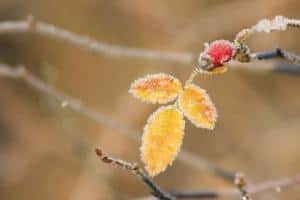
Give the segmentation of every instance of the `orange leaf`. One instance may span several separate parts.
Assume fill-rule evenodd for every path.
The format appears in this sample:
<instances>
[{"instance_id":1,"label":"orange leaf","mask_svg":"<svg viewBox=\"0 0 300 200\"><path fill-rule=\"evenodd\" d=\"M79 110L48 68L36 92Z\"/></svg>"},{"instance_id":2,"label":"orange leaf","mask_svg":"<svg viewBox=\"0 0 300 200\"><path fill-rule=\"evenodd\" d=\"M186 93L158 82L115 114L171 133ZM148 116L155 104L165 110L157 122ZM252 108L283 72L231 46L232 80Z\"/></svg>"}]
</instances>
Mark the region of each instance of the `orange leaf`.
<instances>
[{"instance_id":1,"label":"orange leaf","mask_svg":"<svg viewBox=\"0 0 300 200\"><path fill-rule=\"evenodd\" d=\"M208 74L221 74L227 72L228 68L227 66L223 65L219 66L217 66L213 68L213 69L208 72Z\"/></svg>"},{"instance_id":2,"label":"orange leaf","mask_svg":"<svg viewBox=\"0 0 300 200\"><path fill-rule=\"evenodd\" d=\"M183 111L185 115L195 126L208 129L212 129L214 128L217 117L217 115L215 107L212 102L206 91L197 86L193 84L189 84L191 85L186 86L183 91L179 96L178 102L179 108Z\"/></svg>"},{"instance_id":3,"label":"orange leaf","mask_svg":"<svg viewBox=\"0 0 300 200\"><path fill-rule=\"evenodd\" d=\"M179 80L172 76L167 74L160 73L158 74L149 75L143 78L141 78L133 82L129 91L132 95L139 99L146 102L153 103L158 103L162 104L167 103L174 100L178 95L179 91L183 90L181 84Z\"/></svg>"},{"instance_id":4,"label":"orange leaf","mask_svg":"<svg viewBox=\"0 0 300 200\"><path fill-rule=\"evenodd\" d=\"M227 72L228 68L228 67L224 65L219 65L221 66L216 66L209 70L199 70L200 73L210 75L214 75L221 74Z\"/></svg>"},{"instance_id":5,"label":"orange leaf","mask_svg":"<svg viewBox=\"0 0 300 200\"><path fill-rule=\"evenodd\" d=\"M172 163L179 151L183 139L185 122L183 119L183 113L173 106L164 106L160 108L150 116L146 125L144 128L144 131L142 139L141 154L142 159L146 166L146 169L150 176L154 176L165 170L167 166L172 164Z\"/></svg>"}]
</instances>

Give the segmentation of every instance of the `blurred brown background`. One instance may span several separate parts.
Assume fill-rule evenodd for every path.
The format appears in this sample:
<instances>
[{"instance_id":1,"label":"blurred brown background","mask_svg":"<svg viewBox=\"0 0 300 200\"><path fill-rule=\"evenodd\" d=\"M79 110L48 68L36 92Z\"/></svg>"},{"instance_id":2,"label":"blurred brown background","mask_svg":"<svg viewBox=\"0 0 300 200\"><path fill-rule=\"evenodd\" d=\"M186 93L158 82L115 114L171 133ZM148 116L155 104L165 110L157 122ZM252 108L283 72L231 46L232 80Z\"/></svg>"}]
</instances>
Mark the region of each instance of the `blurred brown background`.
<instances>
[{"instance_id":1,"label":"blurred brown background","mask_svg":"<svg viewBox=\"0 0 300 200\"><path fill-rule=\"evenodd\" d=\"M23 82L0 78L0 199L7 200L21 199L28 200L68 199L72 200L95 199L103 200L124 199L131 199L148 195L148 191L137 178L124 171L110 167L99 162L94 154L94 147L100 146L109 154L129 160L139 162L139 143L133 141L113 129L98 124L67 108L63 108L56 101L34 90ZM294 18L300 18L300 2L295 0L255 0L251 1L233 0L222 1L202 0L154 0L150 1L132 0L78 0L74 1L8 0L0 0L0 21L24 19L30 14L39 19L80 34L113 44L163 50L200 52L203 48L202 44L219 38L232 39L239 30L252 25L262 18L272 18L278 14ZM198 77L196 82L208 91L217 106L220 116L216 128L213 133L187 125L183 148L197 154L227 169L235 171L243 171L252 183L294 175L300 170L300 122L300 97L299 92L300 76L269 74L255 74L245 71L232 70L222 76L206 77ZM148 115L157 107L138 102L127 93L130 83L135 79L148 73L167 72L185 80L193 67L187 65L138 59L118 58L93 55L74 46L48 38L21 34L10 35L0 35L0 62L12 64L25 64L30 70L44 81L69 95L77 98L95 110L101 112L123 124L141 132ZM206 170L194 168L177 160L166 172L154 178L165 190L177 190L207 188L222 188L230 185ZM299 30L293 29L285 33L259 34L249 40L249 44L253 50L270 50L280 46L295 52L300 52L300 44ZM278 193L272 191L254 196L253 199L300 199L300 188L294 187Z\"/></svg>"}]
</instances>

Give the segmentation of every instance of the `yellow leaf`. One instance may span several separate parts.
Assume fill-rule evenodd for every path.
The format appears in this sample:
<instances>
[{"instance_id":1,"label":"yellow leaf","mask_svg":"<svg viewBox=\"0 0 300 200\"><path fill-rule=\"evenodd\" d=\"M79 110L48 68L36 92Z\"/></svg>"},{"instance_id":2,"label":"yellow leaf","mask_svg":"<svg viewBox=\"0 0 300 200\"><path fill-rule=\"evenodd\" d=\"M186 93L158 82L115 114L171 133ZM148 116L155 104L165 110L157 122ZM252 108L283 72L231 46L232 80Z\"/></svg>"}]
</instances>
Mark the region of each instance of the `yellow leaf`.
<instances>
[{"instance_id":1,"label":"yellow leaf","mask_svg":"<svg viewBox=\"0 0 300 200\"><path fill-rule=\"evenodd\" d=\"M191 85L186 86L183 91L179 96L178 103L180 109L182 110L185 115L195 126L208 129L213 129L217 118L217 114L216 109L210 98L204 89L203 89L193 84L189 84Z\"/></svg>"},{"instance_id":2,"label":"yellow leaf","mask_svg":"<svg viewBox=\"0 0 300 200\"><path fill-rule=\"evenodd\" d=\"M174 77L170 75L162 73L158 73L160 74L155 74L149 75L143 78L137 79L139 80L134 81L130 88L129 93L130 93L137 98L142 100L143 101L151 103L161 103L159 104L167 103L174 100L178 95L178 94L182 89L182 87L180 81Z\"/></svg>"},{"instance_id":3,"label":"yellow leaf","mask_svg":"<svg viewBox=\"0 0 300 200\"><path fill-rule=\"evenodd\" d=\"M167 166L172 164L172 163L179 151L183 139L185 122L183 119L183 113L173 106L164 106L160 108L150 116L146 125L144 128L144 131L142 139L141 154L142 159L146 166L146 170L150 176L154 176L161 172L165 170Z\"/></svg>"}]
</instances>

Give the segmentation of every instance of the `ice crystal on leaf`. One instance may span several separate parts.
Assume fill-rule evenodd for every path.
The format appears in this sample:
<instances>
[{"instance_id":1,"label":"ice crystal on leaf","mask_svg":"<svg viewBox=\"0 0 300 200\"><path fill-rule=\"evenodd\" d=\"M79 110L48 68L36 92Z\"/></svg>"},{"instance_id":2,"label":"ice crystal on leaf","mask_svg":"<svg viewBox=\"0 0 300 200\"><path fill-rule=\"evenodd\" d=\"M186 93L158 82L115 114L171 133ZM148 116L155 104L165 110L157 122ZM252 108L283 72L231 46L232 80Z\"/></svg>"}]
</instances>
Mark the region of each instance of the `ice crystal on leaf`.
<instances>
[{"instance_id":1,"label":"ice crystal on leaf","mask_svg":"<svg viewBox=\"0 0 300 200\"><path fill-rule=\"evenodd\" d=\"M167 166L172 164L172 163L179 151L182 141L184 133L184 127L185 123L183 119L183 113L173 106L164 106L160 108L150 116L146 125L144 128L144 131L142 139L141 154L142 159L146 166L146 169L150 176L153 176L165 170Z\"/></svg>"},{"instance_id":2,"label":"ice crystal on leaf","mask_svg":"<svg viewBox=\"0 0 300 200\"><path fill-rule=\"evenodd\" d=\"M133 82L129 91L133 96L145 102L152 103L161 103L159 104L167 103L173 101L177 97L178 93L182 88L180 81L174 77L170 75L162 73L158 73L158 74L149 75L143 78L137 79L137 80Z\"/></svg>"},{"instance_id":3,"label":"ice crystal on leaf","mask_svg":"<svg viewBox=\"0 0 300 200\"><path fill-rule=\"evenodd\" d=\"M217 118L217 115L215 107L212 102L205 90L193 84L189 84L191 85L186 86L183 91L180 95L178 100L178 104L179 108L183 111L186 117L197 127L209 129L213 129Z\"/></svg>"},{"instance_id":4,"label":"ice crystal on leaf","mask_svg":"<svg viewBox=\"0 0 300 200\"><path fill-rule=\"evenodd\" d=\"M214 128L217 114L214 106L205 90L193 84L187 84L183 89L180 82L180 81L174 77L166 74L159 73L146 76L133 82L129 91L135 97L145 102L158 103L167 103L176 99L174 105L167 106L163 106L160 108L150 116L144 128L144 131L142 139L141 154L142 159L150 176L154 176L165 170L174 160L180 149L184 133L184 116L186 116L195 126L211 130Z\"/></svg>"}]
</instances>

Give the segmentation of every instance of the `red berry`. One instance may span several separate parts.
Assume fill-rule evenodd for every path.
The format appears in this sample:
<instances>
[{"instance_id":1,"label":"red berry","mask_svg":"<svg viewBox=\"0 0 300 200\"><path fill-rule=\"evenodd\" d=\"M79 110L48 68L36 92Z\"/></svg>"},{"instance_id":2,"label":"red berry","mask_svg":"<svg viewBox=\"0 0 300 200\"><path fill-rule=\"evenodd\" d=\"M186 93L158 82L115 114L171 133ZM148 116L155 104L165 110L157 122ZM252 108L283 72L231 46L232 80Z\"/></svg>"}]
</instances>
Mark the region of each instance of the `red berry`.
<instances>
[{"instance_id":1,"label":"red berry","mask_svg":"<svg viewBox=\"0 0 300 200\"><path fill-rule=\"evenodd\" d=\"M221 65L224 63L230 61L234 54L234 48L233 44L229 41L225 40L217 40L209 44L209 45L205 50L204 55L205 55L209 58L211 62L214 66Z\"/></svg>"}]
</instances>

